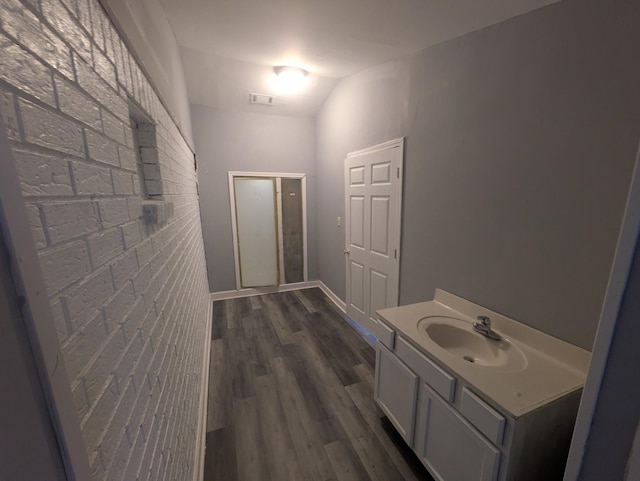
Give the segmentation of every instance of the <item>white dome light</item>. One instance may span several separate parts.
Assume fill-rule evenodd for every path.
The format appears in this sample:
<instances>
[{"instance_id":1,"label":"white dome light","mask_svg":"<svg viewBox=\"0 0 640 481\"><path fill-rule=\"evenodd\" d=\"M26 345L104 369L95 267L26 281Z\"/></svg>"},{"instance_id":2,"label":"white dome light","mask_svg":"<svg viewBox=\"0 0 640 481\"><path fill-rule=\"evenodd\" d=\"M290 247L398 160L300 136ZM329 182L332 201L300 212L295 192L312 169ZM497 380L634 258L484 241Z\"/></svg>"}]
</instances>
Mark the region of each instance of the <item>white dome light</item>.
<instances>
[{"instance_id":1,"label":"white dome light","mask_svg":"<svg viewBox=\"0 0 640 481\"><path fill-rule=\"evenodd\" d=\"M282 87L293 90L298 89L302 86L304 79L308 73L307 71L298 67L284 66L273 67L276 74Z\"/></svg>"}]
</instances>

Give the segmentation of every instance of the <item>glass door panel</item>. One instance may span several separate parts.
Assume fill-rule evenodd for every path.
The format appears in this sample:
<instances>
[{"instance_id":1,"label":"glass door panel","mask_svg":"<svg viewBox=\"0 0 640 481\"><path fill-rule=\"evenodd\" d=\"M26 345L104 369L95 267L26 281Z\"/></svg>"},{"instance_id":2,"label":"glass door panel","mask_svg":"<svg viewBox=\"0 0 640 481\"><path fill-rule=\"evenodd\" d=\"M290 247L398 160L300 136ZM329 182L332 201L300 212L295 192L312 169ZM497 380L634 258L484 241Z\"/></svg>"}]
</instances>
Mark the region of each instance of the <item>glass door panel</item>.
<instances>
[{"instance_id":1,"label":"glass door panel","mask_svg":"<svg viewBox=\"0 0 640 481\"><path fill-rule=\"evenodd\" d=\"M276 206L276 187L274 178L251 178L235 177L234 183L236 214L241 281L242 288L273 286L278 285L278 248Z\"/></svg>"}]
</instances>

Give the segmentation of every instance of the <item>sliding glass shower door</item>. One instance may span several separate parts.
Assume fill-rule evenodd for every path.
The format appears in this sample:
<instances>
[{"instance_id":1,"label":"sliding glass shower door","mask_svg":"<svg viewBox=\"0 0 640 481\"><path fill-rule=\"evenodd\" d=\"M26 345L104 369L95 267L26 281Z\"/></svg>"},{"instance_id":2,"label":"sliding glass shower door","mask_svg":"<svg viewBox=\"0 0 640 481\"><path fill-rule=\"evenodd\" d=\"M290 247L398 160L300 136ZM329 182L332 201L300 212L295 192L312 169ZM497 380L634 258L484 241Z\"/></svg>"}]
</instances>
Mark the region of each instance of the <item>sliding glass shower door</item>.
<instances>
[{"instance_id":1,"label":"sliding glass shower door","mask_svg":"<svg viewBox=\"0 0 640 481\"><path fill-rule=\"evenodd\" d=\"M241 289L279 286L283 284L305 282L307 278L306 195L306 174L284 173L243 172L233 171L228 173L229 183L236 278L236 288Z\"/></svg>"},{"instance_id":2,"label":"sliding glass shower door","mask_svg":"<svg viewBox=\"0 0 640 481\"><path fill-rule=\"evenodd\" d=\"M234 182L236 217L241 284L241 288L273 286L278 285L278 251L276 193L275 178L264 178L234 177Z\"/></svg>"}]
</instances>

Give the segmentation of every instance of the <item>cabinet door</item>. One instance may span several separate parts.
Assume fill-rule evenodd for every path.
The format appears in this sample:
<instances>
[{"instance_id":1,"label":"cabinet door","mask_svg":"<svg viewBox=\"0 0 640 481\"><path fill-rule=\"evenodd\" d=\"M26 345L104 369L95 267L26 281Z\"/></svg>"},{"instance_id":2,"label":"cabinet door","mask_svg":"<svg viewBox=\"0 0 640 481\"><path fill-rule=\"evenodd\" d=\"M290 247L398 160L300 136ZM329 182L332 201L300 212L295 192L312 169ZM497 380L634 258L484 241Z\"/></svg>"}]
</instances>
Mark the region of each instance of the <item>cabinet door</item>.
<instances>
[{"instance_id":1,"label":"cabinet door","mask_svg":"<svg viewBox=\"0 0 640 481\"><path fill-rule=\"evenodd\" d=\"M422 436L420 458L438 481L493 481L497 480L500 458L500 451L487 440L447 403L425 385L423 391L425 395L425 402L421 403L423 411L420 417L423 425L417 426L416 436Z\"/></svg>"},{"instance_id":2,"label":"cabinet door","mask_svg":"<svg viewBox=\"0 0 640 481\"><path fill-rule=\"evenodd\" d=\"M409 446L413 446L413 440L416 404L418 387L418 377L390 351L378 342L377 347L374 396L379 405L403 437Z\"/></svg>"}]
</instances>

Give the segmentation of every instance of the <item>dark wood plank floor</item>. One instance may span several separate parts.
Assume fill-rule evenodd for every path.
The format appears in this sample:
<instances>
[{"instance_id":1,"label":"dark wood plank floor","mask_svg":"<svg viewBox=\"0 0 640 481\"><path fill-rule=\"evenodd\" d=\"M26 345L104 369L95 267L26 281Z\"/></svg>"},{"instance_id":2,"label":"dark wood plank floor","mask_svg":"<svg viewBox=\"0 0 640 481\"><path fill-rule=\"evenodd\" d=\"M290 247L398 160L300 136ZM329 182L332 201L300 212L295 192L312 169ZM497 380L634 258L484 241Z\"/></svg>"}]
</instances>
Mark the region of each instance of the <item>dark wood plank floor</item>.
<instances>
[{"instance_id":1,"label":"dark wood plank floor","mask_svg":"<svg viewBox=\"0 0 640 481\"><path fill-rule=\"evenodd\" d=\"M214 306L205 469L204 481L433 481L429 475L373 401L373 384L375 351L344 320L320 289L306 290L215 302Z\"/></svg>"}]
</instances>

